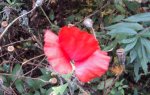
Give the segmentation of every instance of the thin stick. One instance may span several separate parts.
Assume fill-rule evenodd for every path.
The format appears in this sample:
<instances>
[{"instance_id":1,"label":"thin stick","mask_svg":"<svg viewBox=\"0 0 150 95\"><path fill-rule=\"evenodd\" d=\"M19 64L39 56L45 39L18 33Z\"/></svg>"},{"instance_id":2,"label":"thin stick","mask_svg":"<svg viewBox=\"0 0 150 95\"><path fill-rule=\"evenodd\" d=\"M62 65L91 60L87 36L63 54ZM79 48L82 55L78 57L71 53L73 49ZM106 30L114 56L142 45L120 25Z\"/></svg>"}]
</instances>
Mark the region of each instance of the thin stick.
<instances>
[{"instance_id":1,"label":"thin stick","mask_svg":"<svg viewBox=\"0 0 150 95\"><path fill-rule=\"evenodd\" d=\"M96 40L96 34L94 28L92 26L91 31L92 29L92 33L94 36Z\"/></svg>"},{"instance_id":2,"label":"thin stick","mask_svg":"<svg viewBox=\"0 0 150 95\"><path fill-rule=\"evenodd\" d=\"M39 65L40 66L42 62L46 59L46 57L42 59L40 63L35 66L32 70L24 74L24 76L25 76L36 69L36 67L37 69Z\"/></svg>"},{"instance_id":3,"label":"thin stick","mask_svg":"<svg viewBox=\"0 0 150 95\"><path fill-rule=\"evenodd\" d=\"M43 56L46 54L41 54L41 55L34 57L22 63L22 65L23 65L29 62L30 61Z\"/></svg>"},{"instance_id":4,"label":"thin stick","mask_svg":"<svg viewBox=\"0 0 150 95\"><path fill-rule=\"evenodd\" d=\"M50 24L51 25L53 25L49 18L41 6L40 8L48 21Z\"/></svg>"},{"instance_id":5,"label":"thin stick","mask_svg":"<svg viewBox=\"0 0 150 95\"><path fill-rule=\"evenodd\" d=\"M33 11L36 7L35 7L26 13L21 15L12 21L4 30L0 36L0 41L1 39L7 31L12 24L14 23L20 18L28 14Z\"/></svg>"},{"instance_id":6,"label":"thin stick","mask_svg":"<svg viewBox=\"0 0 150 95\"><path fill-rule=\"evenodd\" d=\"M26 39L22 41L20 41L12 42L12 43L4 45L0 48L2 48L12 45L23 42L30 41L33 39Z\"/></svg>"}]
</instances>

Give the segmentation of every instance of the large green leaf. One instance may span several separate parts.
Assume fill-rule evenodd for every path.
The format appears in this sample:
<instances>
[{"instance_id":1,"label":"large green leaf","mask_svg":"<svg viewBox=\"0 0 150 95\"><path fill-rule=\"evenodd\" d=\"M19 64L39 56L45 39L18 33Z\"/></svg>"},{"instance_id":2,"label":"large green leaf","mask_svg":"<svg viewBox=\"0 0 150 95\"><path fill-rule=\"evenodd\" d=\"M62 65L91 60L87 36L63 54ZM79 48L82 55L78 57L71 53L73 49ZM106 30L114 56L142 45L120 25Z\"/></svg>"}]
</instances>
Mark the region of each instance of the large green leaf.
<instances>
[{"instance_id":1,"label":"large green leaf","mask_svg":"<svg viewBox=\"0 0 150 95\"><path fill-rule=\"evenodd\" d=\"M132 23L124 22L120 22L122 23L118 23L107 27L104 27L109 30L111 30L119 27L123 27L130 28L136 30L140 30L144 29L142 25L138 23Z\"/></svg>"},{"instance_id":2,"label":"large green leaf","mask_svg":"<svg viewBox=\"0 0 150 95\"><path fill-rule=\"evenodd\" d=\"M131 16L125 19L124 20L124 21L135 22L145 22L150 21L150 12L146 12L148 13L142 13Z\"/></svg>"},{"instance_id":3,"label":"large green leaf","mask_svg":"<svg viewBox=\"0 0 150 95\"><path fill-rule=\"evenodd\" d=\"M136 35L138 33L134 30L129 28L119 27L114 29L113 29L109 32L107 34L112 36L121 35Z\"/></svg>"}]
</instances>

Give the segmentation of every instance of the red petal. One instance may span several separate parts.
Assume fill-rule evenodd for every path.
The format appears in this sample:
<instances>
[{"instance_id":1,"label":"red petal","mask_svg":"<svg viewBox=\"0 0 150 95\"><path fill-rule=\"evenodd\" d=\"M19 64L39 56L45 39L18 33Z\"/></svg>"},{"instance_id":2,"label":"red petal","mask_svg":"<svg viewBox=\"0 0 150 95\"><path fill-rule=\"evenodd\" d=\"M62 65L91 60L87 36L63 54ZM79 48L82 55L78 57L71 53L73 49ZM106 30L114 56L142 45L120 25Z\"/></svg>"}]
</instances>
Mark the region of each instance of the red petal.
<instances>
[{"instance_id":1,"label":"red petal","mask_svg":"<svg viewBox=\"0 0 150 95\"><path fill-rule=\"evenodd\" d=\"M76 68L75 73L79 80L83 82L87 82L95 78L102 76L108 69L109 64L110 60L110 57L106 55L106 53L102 51L98 50L97 51L92 54L94 55L92 55L87 59L83 61L79 61L75 62L75 66Z\"/></svg>"},{"instance_id":2,"label":"red petal","mask_svg":"<svg viewBox=\"0 0 150 95\"><path fill-rule=\"evenodd\" d=\"M59 41L62 48L69 56L71 59L77 61L82 60L88 57L95 51L99 48L98 42L97 41L92 34L90 34L84 31L82 31L76 27L70 27L66 26L62 28L59 33Z\"/></svg>"},{"instance_id":3,"label":"red petal","mask_svg":"<svg viewBox=\"0 0 150 95\"><path fill-rule=\"evenodd\" d=\"M63 74L70 73L72 70L72 66L71 66L69 57L64 53L60 47L59 43L58 42L58 36L53 33L49 30L45 30L45 34L44 43L45 41L44 48L44 52L47 57L50 64L53 68L54 70L58 72Z\"/></svg>"}]
</instances>

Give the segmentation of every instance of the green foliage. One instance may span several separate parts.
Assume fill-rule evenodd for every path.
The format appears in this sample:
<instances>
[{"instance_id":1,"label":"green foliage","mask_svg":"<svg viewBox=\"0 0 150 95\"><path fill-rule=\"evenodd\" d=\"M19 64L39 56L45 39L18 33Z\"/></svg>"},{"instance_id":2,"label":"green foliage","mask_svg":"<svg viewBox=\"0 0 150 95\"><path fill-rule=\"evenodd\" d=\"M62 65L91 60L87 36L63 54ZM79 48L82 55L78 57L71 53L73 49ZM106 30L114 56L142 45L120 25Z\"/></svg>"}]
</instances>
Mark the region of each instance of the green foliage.
<instances>
[{"instance_id":1,"label":"green foliage","mask_svg":"<svg viewBox=\"0 0 150 95\"><path fill-rule=\"evenodd\" d=\"M123 84L124 80L123 78L121 81L115 83L115 85L111 91L109 95L125 95L125 90L123 89L128 88L128 85L125 85Z\"/></svg>"},{"instance_id":2,"label":"green foliage","mask_svg":"<svg viewBox=\"0 0 150 95\"><path fill-rule=\"evenodd\" d=\"M111 78L104 81L101 81L97 88L101 90L102 90L111 86L113 82L113 80L115 79Z\"/></svg>"},{"instance_id":3,"label":"green foliage","mask_svg":"<svg viewBox=\"0 0 150 95\"><path fill-rule=\"evenodd\" d=\"M123 48L125 49L127 55L129 55L130 59L130 63L134 64L134 72L136 77L135 80L139 80L140 76L140 73L143 73L139 71L141 67L146 75L148 71L148 62L150 62L149 58L150 52L150 42L149 38L150 32L149 33L150 29L148 28L143 28L143 25L136 22L140 22L149 21L149 19L150 13L141 13L143 14L139 14L131 16L123 20L129 22L120 22L111 26L105 28L108 29L109 29L110 32L106 33L111 36L112 40L113 39L115 40L110 43L114 43L117 42L117 44L113 45L112 49L113 48L114 48L118 45Z\"/></svg>"},{"instance_id":4,"label":"green foliage","mask_svg":"<svg viewBox=\"0 0 150 95\"><path fill-rule=\"evenodd\" d=\"M150 17L150 13L141 13L133 16L127 17L129 18L124 19L124 21L135 22L145 22L150 21L149 19Z\"/></svg>"},{"instance_id":5,"label":"green foliage","mask_svg":"<svg viewBox=\"0 0 150 95\"><path fill-rule=\"evenodd\" d=\"M0 41L0 74L1 72L0 81L1 84L1 76L4 84L0 85L0 95L4 95L4 92L11 92L12 95L11 88L15 93L16 91L15 95L49 95L53 94L60 95L103 95L102 93L108 90L108 88L112 86L108 95L145 95L149 94L149 83L150 85L149 76L150 72L149 72L150 52L150 13L145 9L150 7L147 3L142 3L135 2L138 0L43 0L43 6L39 7L34 11L30 14L26 15L24 20L28 20L28 27L25 28L19 21L16 21L10 28L4 37ZM93 27L95 31L98 40L100 44L101 49L109 51L109 55L112 59L109 66L111 68L115 63L115 66L118 62L116 54L116 49L121 48L125 48L126 57L125 72L118 77L120 77L115 83L114 80L115 76L108 70L106 75L84 84L79 82L74 75L74 72L66 75L56 74L53 75L52 69L48 67L49 65L46 59L41 57L35 59L33 58L43 53L43 29L49 28L55 32L64 25L73 24L84 30L87 30L90 34L90 30L83 26L82 22L87 16L93 20ZM0 0L0 15L1 21L5 20L9 23L19 16L24 9L28 11L32 9L36 0ZM12 52L7 51L7 46L12 45L16 49ZM52 84L50 80L53 78L57 79L57 84ZM30 61L23 65L21 63L27 60ZM0 32L3 32L2 24L1 26ZM146 7L141 7L146 5Z\"/></svg>"}]
</instances>

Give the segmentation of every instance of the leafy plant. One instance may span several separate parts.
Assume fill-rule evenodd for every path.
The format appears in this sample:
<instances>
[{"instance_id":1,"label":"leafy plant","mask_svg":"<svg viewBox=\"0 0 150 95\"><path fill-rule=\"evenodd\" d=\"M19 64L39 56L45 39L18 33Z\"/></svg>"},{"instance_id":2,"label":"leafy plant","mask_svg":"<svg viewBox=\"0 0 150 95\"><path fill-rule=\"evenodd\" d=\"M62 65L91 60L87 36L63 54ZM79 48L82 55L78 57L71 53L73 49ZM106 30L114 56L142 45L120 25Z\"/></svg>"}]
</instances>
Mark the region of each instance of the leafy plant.
<instances>
[{"instance_id":1,"label":"leafy plant","mask_svg":"<svg viewBox=\"0 0 150 95\"><path fill-rule=\"evenodd\" d=\"M128 85L125 85L123 84L124 80L123 78L122 80L115 83L115 85L111 91L109 95L125 95L125 90L123 89L128 88Z\"/></svg>"},{"instance_id":2,"label":"leafy plant","mask_svg":"<svg viewBox=\"0 0 150 95\"><path fill-rule=\"evenodd\" d=\"M149 21L150 13L142 13L140 14L134 15L120 21L119 23L106 27L106 29L110 31L110 32L106 33L111 36L112 41L110 46L105 48L106 50L113 49L117 46L121 47L125 49L127 55L129 56L130 60L127 64L131 63L134 64L134 72L136 77L135 79L137 82L140 78L140 74L143 72L141 71L140 70L141 67L146 75L148 72L148 64L150 61L150 39L149 41L150 33L150 28L148 27L144 28L145 26L144 27L145 22Z\"/></svg>"}]
</instances>

